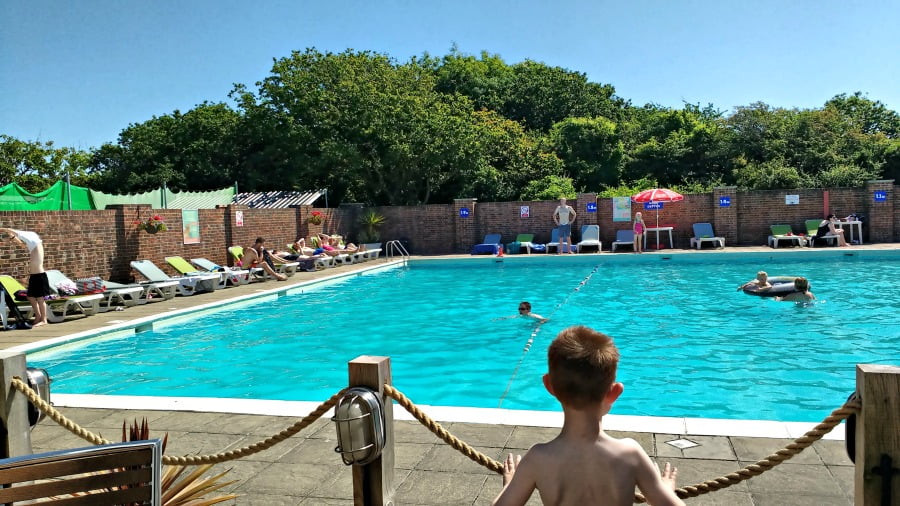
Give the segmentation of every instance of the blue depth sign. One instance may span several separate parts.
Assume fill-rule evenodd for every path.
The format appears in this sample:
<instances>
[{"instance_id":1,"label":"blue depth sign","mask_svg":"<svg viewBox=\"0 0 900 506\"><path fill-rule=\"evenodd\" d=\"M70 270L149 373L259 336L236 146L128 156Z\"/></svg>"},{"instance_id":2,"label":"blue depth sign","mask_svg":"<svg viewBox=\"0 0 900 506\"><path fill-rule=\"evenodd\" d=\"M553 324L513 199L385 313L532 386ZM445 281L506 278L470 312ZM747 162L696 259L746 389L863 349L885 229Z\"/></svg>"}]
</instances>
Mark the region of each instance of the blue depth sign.
<instances>
[{"instance_id":1,"label":"blue depth sign","mask_svg":"<svg viewBox=\"0 0 900 506\"><path fill-rule=\"evenodd\" d=\"M719 206L722 207L730 207L731 201L730 197L726 196L724 196L719 198Z\"/></svg>"},{"instance_id":2,"label":"blue depth sign","mask_svg":"<svg viewBox=\"0 0 900 506\"><path fill-rule=\"evenodd\" d=\"M469 217L470 213L470 211L467 207L463 207L459 209L459 215L461 218L465 218Z\"/></svg>"},{"instance_id":3,"label":"blue depth sign","mask_svg":"<svg viewBox=\"0 0 900 506\"><path fill-rule=\"evenodd\" d=\"M887 192L885 191L875 191L874 194L874 201L877 202L883 202L887 200Z\"/></svg>"},{"instance_id":4,"label":"blue depth sign","mask_svg":"<svg viewBox=\"0 0 900 506\"><path fill-rule=\"evenodd\" d=\"M645 203L644 204L644 209L647 210L658 210L663 208L663 202L647 202Z\"/></svg>"},{"instance_id":5,"label":"blue depth sign","mask_svg":"<svg viewBox=\"0 0 900 506\"><path fill-rule=\"evenodd\" d=\"M597 206L596 202L590 202L586 204L586 212L590 213L594 213L597 212Z\"/></svg>"}]
</instances>

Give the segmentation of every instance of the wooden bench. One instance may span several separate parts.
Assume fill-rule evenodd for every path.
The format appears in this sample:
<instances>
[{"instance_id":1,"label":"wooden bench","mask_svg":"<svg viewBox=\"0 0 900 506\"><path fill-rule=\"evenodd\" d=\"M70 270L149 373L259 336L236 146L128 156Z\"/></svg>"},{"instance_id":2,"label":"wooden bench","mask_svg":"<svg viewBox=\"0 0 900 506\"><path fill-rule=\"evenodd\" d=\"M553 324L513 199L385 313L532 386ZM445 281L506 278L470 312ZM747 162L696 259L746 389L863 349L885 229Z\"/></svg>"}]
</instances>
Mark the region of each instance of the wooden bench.
<instances>
[{"instance_id":1,"label":"wooden bench","mask_svg":"<svg viewBox=\"0 0 900 506\"><path fill-rule=\"evenodd\" d=\"M161 502L160 478L162 455L162 444L159 439L96 446L16 457L0 460L0 504L16 504L21 501L41 500L49 504L81 506L100 506L120 504L137 504L159 506Z\"/></svg>"}]
</instances>

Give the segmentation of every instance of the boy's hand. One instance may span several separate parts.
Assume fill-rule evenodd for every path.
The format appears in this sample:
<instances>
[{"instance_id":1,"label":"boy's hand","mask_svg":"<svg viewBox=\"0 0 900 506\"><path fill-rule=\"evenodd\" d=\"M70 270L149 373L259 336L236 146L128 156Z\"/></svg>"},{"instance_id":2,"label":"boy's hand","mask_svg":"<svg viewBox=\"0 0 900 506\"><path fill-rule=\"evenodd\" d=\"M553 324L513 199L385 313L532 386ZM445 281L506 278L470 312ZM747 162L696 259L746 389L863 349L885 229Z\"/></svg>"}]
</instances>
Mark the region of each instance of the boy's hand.
<instances>
[{"instance_id":1,"label":"boy's hand","mask_svg":"<svg viewBox=\"0 0 900 506\"><path fill-rule=\"evenodd\" d=\"M661 473L661 479L674 490L678 487L676 485L677 471L677 467L671 466L669 462L666 462L665 467Z\"/></svg>"},{"instance_id":2,"label":"boy's hand","mask_svg":"<svg viewBox=\"0 0 900 506\"><path fill-rule=\"evenodd\" d=\"M506 486L512 479L517 467L521 460L521 455L517 455L509 454L504 464L502 473L503 479L503 485Z\"/></svg>"}]
</instances>

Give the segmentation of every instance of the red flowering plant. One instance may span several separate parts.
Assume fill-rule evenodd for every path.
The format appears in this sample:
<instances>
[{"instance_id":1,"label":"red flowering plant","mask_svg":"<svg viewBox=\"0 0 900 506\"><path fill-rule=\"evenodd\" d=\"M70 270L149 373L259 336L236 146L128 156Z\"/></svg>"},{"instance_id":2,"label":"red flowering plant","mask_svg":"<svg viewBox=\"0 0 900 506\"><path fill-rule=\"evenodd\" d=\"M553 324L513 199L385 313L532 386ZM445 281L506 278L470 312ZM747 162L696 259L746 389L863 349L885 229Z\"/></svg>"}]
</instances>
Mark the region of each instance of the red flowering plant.
<instances>
[{"instance_id":1,"label":"red flowering plant","mask_svg":"<svg viewBox=\"0 0 900 506\"><path fill-rule=\"evenodd\" d=\"M157 215L153 215L142 221L139 220L134 222L138 230L143 230L149 233L154 234L158 232L165 231L167 230L167 226L161 216Z\"/></svg>"},{"instance_id":2,"label":"red flowering plant","mask_svg":"<svg viewBox=\"0 0 900 506\"><path fill-rule=\"evenodd\" d=\"M317 211L313 211L309 217L308 219L308 223L316 225L320 225L323 221L323 217L321 212Z\"/></svg>"}]
</instances>

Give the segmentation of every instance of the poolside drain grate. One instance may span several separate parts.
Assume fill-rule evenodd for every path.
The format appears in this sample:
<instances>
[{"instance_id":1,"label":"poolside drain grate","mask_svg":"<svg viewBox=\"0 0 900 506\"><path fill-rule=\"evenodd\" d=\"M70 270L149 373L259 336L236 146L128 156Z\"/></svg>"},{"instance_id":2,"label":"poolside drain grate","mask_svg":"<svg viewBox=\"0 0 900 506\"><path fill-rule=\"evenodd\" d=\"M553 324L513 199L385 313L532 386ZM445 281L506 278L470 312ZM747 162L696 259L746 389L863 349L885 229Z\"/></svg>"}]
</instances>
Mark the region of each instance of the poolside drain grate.
<instances>
[{"instance_id":1,"label":"poolside drain grate","mask_svg":"<svg viewBox=\"0 0 900 506\"><path fill-rule=\"evenodd\" d=\"M701 445L696 442L686 439L681 438L678 439L667 441L665 443L677 448L682 449L686 449L696 447Z\"/></svg>"}]
</instances>

